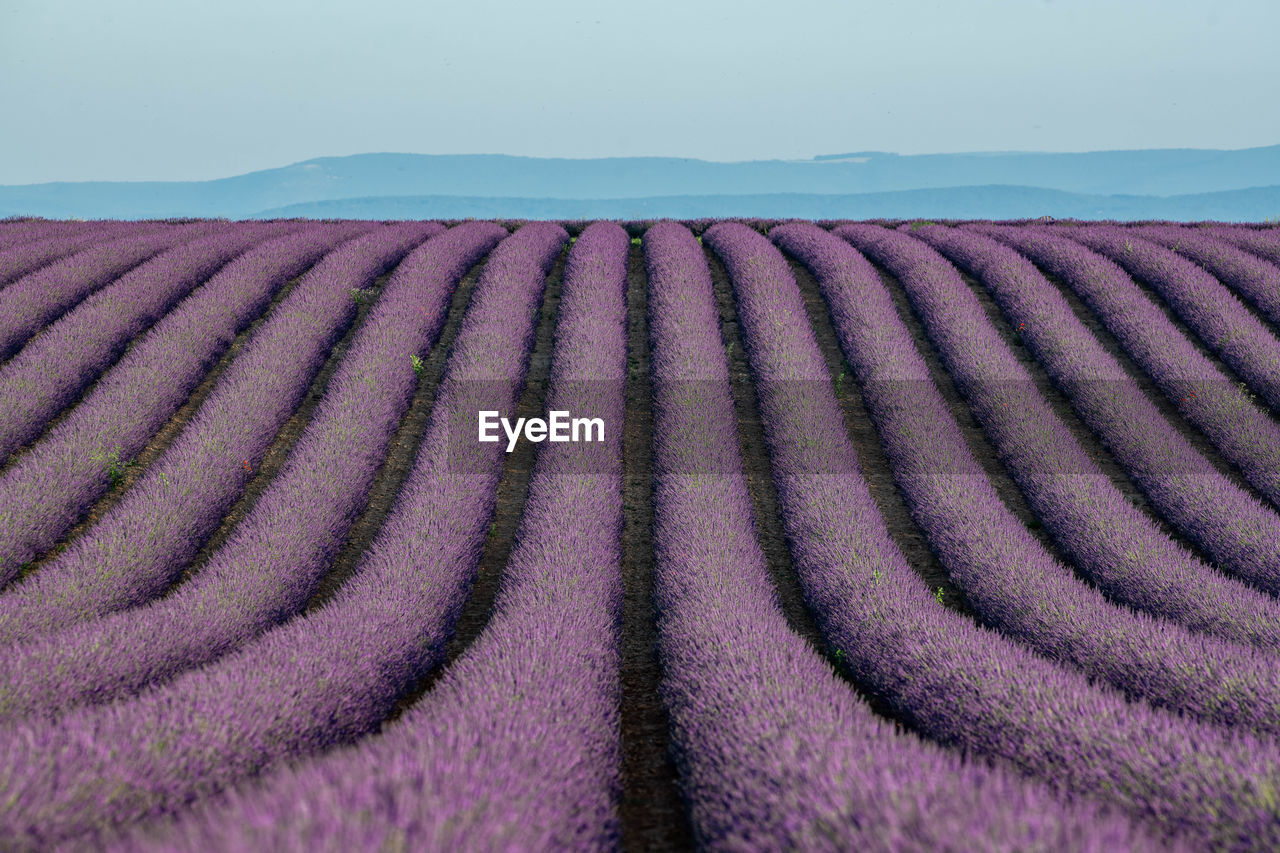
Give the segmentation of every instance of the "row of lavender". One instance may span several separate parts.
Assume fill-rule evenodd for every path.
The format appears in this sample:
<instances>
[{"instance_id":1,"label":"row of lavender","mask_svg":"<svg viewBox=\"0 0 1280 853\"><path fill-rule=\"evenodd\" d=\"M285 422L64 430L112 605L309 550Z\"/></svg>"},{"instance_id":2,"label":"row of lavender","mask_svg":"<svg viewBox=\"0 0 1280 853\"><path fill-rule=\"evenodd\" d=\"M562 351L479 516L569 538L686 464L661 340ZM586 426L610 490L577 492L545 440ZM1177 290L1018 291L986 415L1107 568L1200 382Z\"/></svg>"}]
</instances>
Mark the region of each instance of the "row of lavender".
<instances>
[{"instance_id":1,"label":"row of lavender","mask_svg":"<svg viewBox=\"0 0 1280 853\"><path fill-rule=\"evenodd\" d=\"M7 415L0 423L0 458L10 457L3 476L21 480L20 463L10 455L40 435L58 413L77 402L86 388L121 357L129 343L232 260L263 239L298 229L298 224L248 225L236 228L205 225L216 233L177 245L122 276L86 296L76 288L73 297L64 298L64 290L49 282L38 290L39 309L5 341L28 341L12 358L0 365L0 407ZM85 470L95 466L102 473L104 458L119 459L117 448L102 447L97 461L88 456L75 461L78 472L57 471L55 476L72 476L71 492L89 491L84 497L60 494L62 506L48 511L38 504L44 489L38 484L25 490L16 482L0 506L0 526L4 531L0 546L0 586L17 577L23 564L51 546L76 518L76 504L86 504L102 489L103 477L85 477ZM69 270L67 279L78 284L91 279ZM8 287L0 296L7 306L14 295ZM76 307L58 316L70 303ZM164 239L173 242L173 234L163 234Z\"/></svg>"},{"instance_id":2,"label":"row of lavender","mask_svg":"<svg viewBox=\"0 0 1280 853\"><path fill-rule=\"evenodd\" d=\"M1187 258L1134 235L1126 229L1115 227L1088 227L1071 229L1072 238L1090 248L1103 253L1156 291L1198 338L1250 387L1274 411L1280 411L1280 342L1264 325L1224 284Z\"/></svg>"},{"instance_id":3,"label":"row of lavender","mask_svg":"<svg viewBox=\"0 0 1280 853\"><path fill-rule=\"evenodd\" d=\"M1270 735L1280 731L1280 660L1246 646L1205 636L1111 603L1098 587L1160 612L1183 617L1185 611L1160 593L1166 566L1180 562L1183 570L1211 583L1209 571L1167 548L1162 556L1152 530L1143 543L1136 519L1119 514L1124 500L1088 471L1088 459L1038 398L1027 392L1031 384L985 320L975 298L943 258L909 236L868 225L841 227L835 231L893 272L910 294L954 376L1032 505L1097 587L1082 583L1070 566L1059 563L1006 507L971 452L953 416L925 371L885 387L887 424L880 433L901 490L949 574L980 618L1050 657L1066 661L1132 695L1211 721L1248 726ZM1265 621L1268 602L1242 586L1220 590L1217 625L1231 621L1236 597L1254 604L1255 618ZM931 423L927 433L910 425Z\"/></svg>"},{"instance_id":4,"label":"row of lavender","mask_svg":"<svg viewBox=\"0 0 1280 853\"><path fill-rule=\"evenodd\" d=\"M0 241L0 288L57 261L66 258L95 245L105 243L115 238L140 235L164 230L191 231L180 226L169 226L153 223L111 222L102 223L96 227L84 228L72 233L45 237L7 247ZM80 261L88 261L93 255L85 255Z\"/></svg>"},{"instance_id":5,"label":"row of lavender","mask_svg":"<svg viewBox=\"0 0 1280 853\"><path fill-rule=\"evenodd\" d=\"M128 230L135 228L161 227L167 223L158 222L126 223L76 220L58 221L37 219L39 220L0 221L0 251L19 249L37 242L52 240L75 240L87 234L99 232L106 227L121 228Z\"/></svg>"},{"instance_id":6,"label":"row of lavender","mask_svg":"<svg viewBox=\"0 0 1280 853\"><path fill-rule=\"evenodd\" d=\"M1198 349L1193 338L1184 335L1166 314L1158 300L1151 299L1116 263L1068 238L1069 230L1049 231L1035 227L1015 228L974 225L965 227L988 234L1012 246L1046 272L1061 279L1090 308L1124 350L1189 422L1201 431L1250 484L1274 506L1280 506L1280 469L1276 456L1280 434L1271 416L1250 400L1248 393L1214 360ZM1235 547L1230 539L1215 545L1215 560L1229 561ZM1244 531L1248 548L1258 539L1249 531ZM1262 560L1263 574L1275 565ZM1240 565L1258 562L1246 556ZM1141 241L1141 237L1131 237L1131 245Z\"/></svg>"},{"instance_id":7,"label":"row of lavender","mask_svg":"<svg viewBox=\"0 0 1280 853\"><path fill-rule=\"evenodd\" d=\"M553 355L548 406L603 418L606 424L604 445L544 444L536 463L517 537L488 627L472 647L448 669L429 694L381 736L268 778L171 825L149 828L120 842L121 849L521 849L609 849L617 844L619 656L622 502L621 442L626 368L626 289L628 237L619 226L601 222L584 230L567 258Z\"/></svg>"},{"instance_id":8,"label":"row of lavender","mask_svg":"<svg viewBox=\"0 0 1280 853\"><path fill-rule=\"evenodd\" d=\"M689 234L675 226L659 226L649 256L654 314L658 583L666 687L688 795L702 841L710 847L781 849L942 849L961 839L974 849L1070 848L1077 849L1141 848L1151 843L1130 825L1083 805L1057 803L1045 788L898 733L864 706L784 621L758 544L738 449L722 437L734 434L734 415L706 261ZM783 514L799 572L850 560L860 564L864 588L875 588L885 577L879 566L906 570L864 482L848 462L853 456L818 347L794 285L778 275L781 258L768 243L743 226L716 225L703 236L724 261L733 283ZM805 584L807 603L820 612L830 591ZM938 606L921 584L917 605Z\"/></svg>"},{"instance_id":9,"label":"row of lavender","mask_svg":"<svg viewBox=\"0 0 1280 853\"><path fill-rule=\"evenodd\" d=\"M505 241L489 257L454 343L418 456L391 512L351 580L328 605L276 628L209 666L180 675L162 687L106 706L75 709L55 718L18 721L0 732L7 770L0 782L0 835L19 847L38 847L109 830L113 826L171 810L277 762L335 745L375 729L414 680L438 665L472 579L493 507L503 453L497 446L451 443L459 421L478 407L512 412L522 384L546 273L568 236L556 225L530 225ZM223 584L203 597L235 618L255 589ZM477 235L492 240L491 226L478 226ZM266 552L245 569L250 572L272 555ZM286 566L276 578L292 583ZM413 371L404 354L397 360Z\"/></svg>"},{"instance_id":10,"label":"row of lavender","mask_svg":"<svg viewBox=\"0 0 1280 853\"><path fill-rule=\"evenodd\" d=\"M789 225L773 230L773 239L813 270L830 308L834 325L892 465L894 477L935 550L978 614L1003 629L996 634L931 600L919 576L899 560L871 559L879 553L856 523L828 521L806 487L778 488L797 573L826 636L857 681L873 689L918 730L936 739L1010 761L1025 772L1070 790L1091 793L1167 829L1217 846L1266 849L1276 844L1276 805L1268 781L1280 761L1272 739L1258 740L1233 726L1232 695L1240 681L1230 668L1203 682L1209 697L1189 695L1177 679L1198 677L1200 658L1171 656L1163 663L1144 636L1195 644L1172 625L1109 606L1044 554L1020 522L1008 515L969 451L878 274L848 243L813 226ZM887 230L856 226L844 233L889 261L896 249L903 274L913 271L908 256L924 246ZM1165 704L1206 718L1200 723L1108 690L1092 679L1110 679L1124 692L1152 697L1168 689ZM791 279L784 261L760 248L755 261L775 283ZM1051 664L1005 633L1013 633L1046 655L1079 665L1083 672ZM1157 674L1130 668L1125 657L1138 653L1154 660ZM1270 662L1239 647L1209 646L1266 667ZM1098 651L1099 636L1115 641L1115 660ZM815 457L804 470L815 480L823 462ZM834 458L856 458L847 443Z\"/></svg>"},{"instance_id":11,"label":"row of lavender","mask_svg":"<svg viewBox=\"0 0 1280 853\"><path fill-rule=\"evenodd\" d=\"M326 388L322 400L287 461L225 543L193 579L147 607L120 612L17 645L1 666L0 717L60 712L77 703L110 701L221 655L301 609L312 594L362 506L417 381L409 356L429 350L443 327L451 292L461 275L492 247L505 231L490 223L475 223L430 240L400 263ZM101 611L145 602L145 592L160 590L192 553L191 529L200 524L204 533L221 515L206 508L217 496L190 489L178 506L197 514L174 513L169 467L175 478L200 476L176 444L149 475L88 534L96 538L104 527L120 530L122 546L130 545L129 529L154 530L147 544L156 558L144 565L81 548L85 565L55 576L53 562L31 579L48 584L59 594ZM332 264L325 266L337 281L357 281L374 270L348 264L344 273ZM378 266L386 260L367 239L352 245ZM105 574L119 579L95 589L89 581ZM344 286L330 308L343 313ZM282 357L278 340L267 338L274 356ZM298 334L293 320L284 320L286 334ZM33 608L40 607L40 597L29 595ZM32 622L16 610L13 619ZM1 603L21 598L11 593Z\"/></svg>"},{"instance_id":12,"label":"row of lavender","mask_svg":"<svg viewBox=\"0 0 1280 853\"><path fill-rule=\"evenodd\" d=\"M932 227L913 232L982 282L1056 386L1064 392L1082 421L1092 430L1165 519L1223 567L1256 582L1280 556L1280 518L1221 474L1167 421L1116 360L1074 314L1063 296L1031 263L1006 246L969 231ZM1137 511L1129 509L1073 438L1057 424L1052 445L1014 447L1004 461L1017 480L1033 476L1045 485L1024 487L1034 503L1045 504L1039 490L1053 489L1050 467L1061 467L1067 494L1054 497L1070 514L1058 515L1047 508L1041 511L1061 548L1089 572L1121 572L1105 583L1109 593L1120 600L1228 638L1274 647L1268 633L1274 621L1268 598L1256 598L1154 532ZM980 345L1011 363L1006 348L970 300L968 314ZM1056 421L1032 389L1013 402L1012 416L1046 423ZM1107 516L1125 524L1108 532L1072 520L1097 516L1101 508L1088 508L1085 496L1108 501ZM975 404L984 422L1007 414ZM981 379L962 384L972 398L983 391ZM1257 532L1242 543L1239 530L1249 523ZM1019 369L1017 390L1030 389L1028 377ZM944 271L957 295L965 289ZM946 316L934 318L930 326L951 322Z\"/></svg>"},{"instance_id":13,"label":"row of lavender","mask_svg":"<svg viewBox=\"0 0 1280 853\"><path fill-rule=\"evenodd\" d=\"M186 399L240 331L262 312L275 292L311 265L351 231L322 228L269 241L243 254L181 302L130 349L62 420L9 466L0 479L0 499L23 530L4 546L17 559L48 550L110 485L102 460L106 450L122 464L133 458ZM350 301L334 255L325 263L333 272L317 267L262 330L209 397L159 465L148 471L147 483L129 492L125 504L157 503L186 520L196 508L190 503L236 493L226 474L241 487L247 458L255 465L262 448L244 448L236 433L273 435L308 383L296 375L327 348ZM140 600L126 572L140 572L164 541L160 524L120 523L139 514L118 511L20 587L21 593L0 598L0 642L63 626L112 607L111 601L96 605L71 583L109 585L101 594ZM317 287L331 291L338 310L330 322L303 325L298 318L309 292ZM273 405L278 415L257 431L252 403ZM165 495L149 496L162 476ZM366 239L396 248L377 234ZM197 459L189 458L213 444L217 446ZM359 243L347 249L347 254L362 254Z\"/></svg>"}]
</instances>

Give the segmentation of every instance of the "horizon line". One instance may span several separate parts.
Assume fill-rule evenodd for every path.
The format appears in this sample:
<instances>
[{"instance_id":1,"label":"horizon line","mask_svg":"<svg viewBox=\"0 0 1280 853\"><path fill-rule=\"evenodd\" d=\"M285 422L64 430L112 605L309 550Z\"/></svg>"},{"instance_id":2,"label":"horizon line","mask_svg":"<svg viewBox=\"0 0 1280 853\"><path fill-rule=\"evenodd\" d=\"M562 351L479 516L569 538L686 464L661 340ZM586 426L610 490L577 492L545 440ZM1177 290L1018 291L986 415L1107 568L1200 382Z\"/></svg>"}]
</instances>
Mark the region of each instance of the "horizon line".
<instances>
[{"instance_id":1,"label":"horizon line","mask_svg":"<svg viewBox=\"0 0 1280 853\"><path fill-rule=\"evenodd\" d=\"M679 160L721 165L736 165L758 163L820 164L854 158L891 157L898 158L1029 155L1050 156L1151 152L1195 152L1234 153L1280 147L1280 143L1233 148L1203 148L1187 146L1156 148L1104 148L1069 151L1027 149L944 151L907 154L897 152L873 150L813 154L806 158L765 157L745 160L714 160L701 157L656 154L650 155L607 155L592 157L545 156L491 152L428 153L404 151L367 151L344 154L328 154L211 178L191 179L104 179L50 180L25 183L0 184L4 188L34 187L64 184L210 183L324 161L376 156L443 158L448 157L495 157L526 160L591 162L609 160Z\"/></svg>"}]
</instances>

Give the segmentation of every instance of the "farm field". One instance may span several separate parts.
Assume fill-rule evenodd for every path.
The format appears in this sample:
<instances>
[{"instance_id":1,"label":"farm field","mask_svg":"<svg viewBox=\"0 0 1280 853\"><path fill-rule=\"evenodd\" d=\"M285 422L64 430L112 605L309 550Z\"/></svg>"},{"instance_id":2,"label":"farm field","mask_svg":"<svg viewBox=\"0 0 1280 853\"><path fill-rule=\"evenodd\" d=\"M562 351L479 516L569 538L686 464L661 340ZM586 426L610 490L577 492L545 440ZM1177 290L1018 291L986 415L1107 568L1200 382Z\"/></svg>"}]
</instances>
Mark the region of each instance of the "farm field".
<instances>
[{"instance_id":1,"label":"farm field","mask_svg":"<svg viewBox=\"0 0 1280 853\"><path fill-rule=\"evenodd\" d=\"M1280 227L1249 225L1051 221L753 221L0 221L0 850L1271 850L1280 849Z\"/></svg>"}]
</instances>

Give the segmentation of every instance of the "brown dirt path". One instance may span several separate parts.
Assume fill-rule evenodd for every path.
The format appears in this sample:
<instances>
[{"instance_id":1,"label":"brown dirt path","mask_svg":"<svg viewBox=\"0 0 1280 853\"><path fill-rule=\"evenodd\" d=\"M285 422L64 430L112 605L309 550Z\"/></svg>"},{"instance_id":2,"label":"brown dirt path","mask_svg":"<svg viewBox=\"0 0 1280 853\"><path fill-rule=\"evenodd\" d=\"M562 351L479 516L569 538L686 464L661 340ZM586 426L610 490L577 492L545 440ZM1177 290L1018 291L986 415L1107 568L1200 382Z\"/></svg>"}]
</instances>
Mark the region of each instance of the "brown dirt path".
<instances>
[{"instance_id":1,"label":"brown dirt path","mask_svg":"<svg viewBox=\"0 0 1280 853\"><path fill-rule=\"evenodd\" d=\"M912 516L903 496L894 482L891 469L878 435L867 412L859 384L843 355L830 313L816 280L798 260L788 257L821 349L827 361L828 371L832 377L839 378L837 399L841 407L847 432L857 454L860 469L892 538L910 565L925 581L931 590L943 589L943 604L973 616L963 599L962 593L953 585Z\"/></svg>"},{"instance_id":2,"label":"brown dirt path","mask_svg":"<svg viewBox=\"0 0 1280 853\"><path fill-rule=\"evenodd\" d=\"M405 694L383 725L393 722L434 686L440 676L478 637L489 621L495 599L523 510L535 456L535 443L524 440L505 456L494 512L475 580L452 637L446 647L444 662ZM554 336L567 251L562 251L547 279L524 387L515 413L516 417L540 417L544 412Z\"/></svg>"},{"instance_id":3,"label":"brown dirt path","mask_svg":"<svg viewBox=\"0 0 1280 853\"><path fill-rule=\"evenodd\" d=\"M657 653L657 634L653 595L652 396L647 318L647 281L640 247L631 245L628 282L628 375L624 445L623 612L621 662L622 700L621 712L622 784L620 811L622 849L629 851L659 851L692 849L693 841L687 811L679 789L677 771L670 755L670 723L659 693L662 673Z\"/></svg>"},{"instance_id":4,"label":"brown dirt path","mask_svg":"<svg viewBox=\"0 0 1280 853\"><path fill-rule=\"evenodd\" d=\"M730 376L738 423L738 436L748 488L752 498L757 538L762 546L773 582L790 628L825 656L825 642L806 606L801 588L792 566L773 481L770 460L738 317L731 283L724 266L708 247L705 252L711 272L720 314L722 339L728 355Z\"/></svg>"},{"instance_id":5,"label":"brown dirt path","mask_svg":"<svg viewBox=\"0 0 1280 853\"><path fill-rule=\"evenodd\" d=\"M387 455L374 476L366 506L350 529L332 566L307 604L306 611L310 612L328 601L355 572L357 564L380 530L414 462L421 439L425 431L446 361L487 256L464 275L453 293L439 338L426 357L413 398L390 441Z\"/></svg>"}]
</instances>

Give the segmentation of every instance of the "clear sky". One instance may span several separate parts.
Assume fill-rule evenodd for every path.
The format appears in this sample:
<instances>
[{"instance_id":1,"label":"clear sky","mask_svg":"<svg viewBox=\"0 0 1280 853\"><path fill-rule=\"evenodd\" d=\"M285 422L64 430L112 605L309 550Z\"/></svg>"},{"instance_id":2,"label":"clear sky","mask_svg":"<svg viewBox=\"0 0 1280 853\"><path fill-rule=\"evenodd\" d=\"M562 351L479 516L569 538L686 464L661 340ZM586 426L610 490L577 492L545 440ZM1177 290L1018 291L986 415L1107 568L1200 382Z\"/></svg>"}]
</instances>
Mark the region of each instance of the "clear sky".
<instances>
[{"instance_id":1,"label":"clear sky","mask_svg":"<svg viewBox=\"0 0 1280 853\"><path fill-rule=\"evenodd\" d=\"M1280 2L1273 0L936 0L852 2L724 0L619 3L552 0L447 2L276 0L0 0L0 184L97 179L204 179L281 165L312 157L377 151L562 156L668 155L720 160L794 158L864 149L904 153L1174 147L1238 148L1280 143Z\"/></svg>"}]
</instances>

